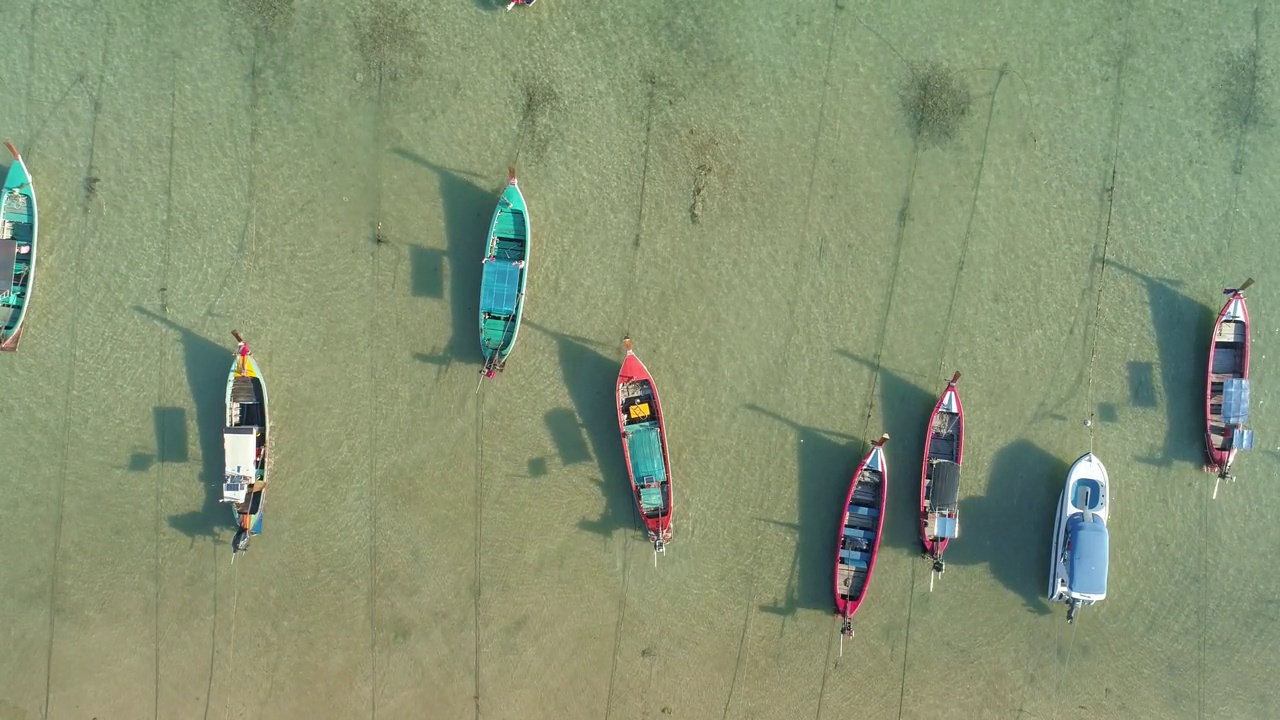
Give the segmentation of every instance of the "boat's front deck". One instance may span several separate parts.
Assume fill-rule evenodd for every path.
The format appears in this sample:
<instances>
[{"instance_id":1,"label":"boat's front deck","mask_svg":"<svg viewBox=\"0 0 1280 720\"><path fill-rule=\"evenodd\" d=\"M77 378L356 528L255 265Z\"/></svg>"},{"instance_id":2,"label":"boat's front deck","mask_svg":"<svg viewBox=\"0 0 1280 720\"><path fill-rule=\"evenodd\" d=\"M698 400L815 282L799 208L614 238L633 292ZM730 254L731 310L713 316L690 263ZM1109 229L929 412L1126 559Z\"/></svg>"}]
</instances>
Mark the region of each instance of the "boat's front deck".
<instances>
[{"instance_id":1,"label":"boat's front deck","mask_svg":"<svg viewBox=\"0 0 1280 720\"><path fill-rule=\"evenodd\" d=\"M623 384L620 388L620 404L619 411L625 418L625 425L629 426L661 420L660 419L652 384L647 380L635 380Z\"/></svg>"}]
</instances>

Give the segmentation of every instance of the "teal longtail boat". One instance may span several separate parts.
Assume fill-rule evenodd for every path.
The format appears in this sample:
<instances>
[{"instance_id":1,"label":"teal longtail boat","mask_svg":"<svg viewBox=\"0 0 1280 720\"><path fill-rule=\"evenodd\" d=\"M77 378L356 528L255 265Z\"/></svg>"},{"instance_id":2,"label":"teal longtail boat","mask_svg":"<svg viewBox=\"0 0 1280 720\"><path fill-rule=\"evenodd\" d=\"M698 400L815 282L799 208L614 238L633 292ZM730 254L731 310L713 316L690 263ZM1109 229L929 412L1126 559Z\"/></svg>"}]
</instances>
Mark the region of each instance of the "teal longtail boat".
<instances>
[{"instance_id":1,"label":"teal longtail boat","mask_svg":"<svg viewBox=\"0 0 1280 720\"><path fill-rule=\"evenodd\" d=\"M29 172L21 156L10 142L4 141L5 145L14 157L14 162L9 168L0 191L0 351L16 351L19 342L35 278L36 251L38 230L36 197Z\"/></svg>"},{"instance_id":2,"label":"teal longtail boat","mask_svg":"<svg viewBox=\"0 0 1280 720\"><path fill-rule=\"evenodd\" d=\"M514 348L523 311L529 259L530 226L525 200L519 188L514 168L509 168L509 181L497 204L488 231L480 293L479 320L480 343L485 363L481 373L490 378L504 369L505 361Z\"/></svg>"}]
</instances>

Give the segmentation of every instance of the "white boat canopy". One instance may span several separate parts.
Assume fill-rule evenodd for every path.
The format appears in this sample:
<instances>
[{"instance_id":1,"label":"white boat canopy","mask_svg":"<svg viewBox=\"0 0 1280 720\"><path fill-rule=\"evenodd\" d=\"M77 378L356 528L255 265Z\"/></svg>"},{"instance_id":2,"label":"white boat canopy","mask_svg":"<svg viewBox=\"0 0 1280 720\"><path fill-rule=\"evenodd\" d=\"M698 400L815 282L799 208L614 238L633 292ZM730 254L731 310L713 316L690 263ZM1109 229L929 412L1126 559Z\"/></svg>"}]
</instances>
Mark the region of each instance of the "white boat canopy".
<instances>
[{"instance_id":1,"label":"white boat canopy","mask_svg":"<svg viewBox=\"0 0 1280 720\"><path fill-rule=\"evenodd\" d=\"M247 496L249 486L253 483L256 475L256 456L258 427L249 426L245 427L224 427L224 448L225 466L222 496L222 502L242 503Z\"/></svg>"}]
</instances>

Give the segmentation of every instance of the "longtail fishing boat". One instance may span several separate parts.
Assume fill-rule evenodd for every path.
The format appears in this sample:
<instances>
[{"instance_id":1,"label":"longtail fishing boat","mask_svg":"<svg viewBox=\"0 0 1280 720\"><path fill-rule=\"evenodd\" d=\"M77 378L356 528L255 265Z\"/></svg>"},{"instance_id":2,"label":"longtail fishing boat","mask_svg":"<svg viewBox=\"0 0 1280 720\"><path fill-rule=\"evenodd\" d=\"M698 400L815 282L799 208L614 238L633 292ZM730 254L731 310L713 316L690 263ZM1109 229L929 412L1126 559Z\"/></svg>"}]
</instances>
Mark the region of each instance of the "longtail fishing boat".
<instances>
[{"instance_id":1,"label":"longtail fishing boat","mask_svg":"<svg viewBox=\"0 0 1280 720\"><path fill-rule=\"evenodd\" d=\"M1253 434L1246 426L1248 421L1249 401L1250 322L1243 292L1254 283L1251 277L1236 288L1228 288L1223 291L1229 297L1216 319L1209 352L1205 405L1206 421L1206 440L1208 459L1205 470L1216 474L1214 499L1222 479L1233 479L1230 473L1237 451L1252 449Z\"/></svg>"},{"instance_id":2,"label":"longtail fishing boat","mask_svg":"<svg viewBox=\"0 0 1280 720\"><path fill-rule=\"evenodd\" d=\"M4 141L5 145L15 160L9 167L0 191L0 351L16 351L20 340L34 284L37 254L38 220L36 197L30 174L20 154L10 142Z\"/></svg>"},{"instance_id":3,"label":"longtail fishing boat","mask_svg":"<svg viewBox=\"0 0 1280 720\"><path fill-rule=\"evenodd\" d=\"M1054 535L1048 596L1049 601L1068 604L1067 622L1072 624L1078 608L1098 603L1106 597L1109 558L1109 533L1107 525L1110 497L1108 473L1100 460L1091 451L1077 459L1070 468L1060 499Z\"/></svg>"},{"instance_id":4,"label":"longtail fishing boat","mask_svg":"<svg viewBox=\"0 0 1280 720\"><path fill-rule=\"evenodd\" d=\"M623 342L626 353L616 384L616 400L624 453L634 498L654 549L656 562L658 554L665 554L665 545L672 539L673 503L670 473L670 464L664 420L655 383L643 362L635 355L630 337L625 337Z\"/></svg>"},{"instance_id":5,"label":"longtail fishing boat","mask_svg":"<svg viewBox=\"0 0 1280 720\"><path fill-rule=\"evenodd\" d=\"M920 528L925 557L932 562L933 572L940 575L945 571L944 553L950 540L958 537L958 508L960 473L963 453L964 431L963 407L956 386L961 374L956 372L946 386L930 416L922 466L922 476L920 490Z\"/></svg>"},{"instance_id":6,"label":"longtail fishing boat","mask_svg":"<svg viewBox=\"0 0 1280 720\"><path fill-rule=\"evenodd\" d=\"M857 611L866 595L881 542L887 494L888 474L887 460L882 448L890 438L887 432L874 442L854 473L845 502L835 569L835 585L836 614L841 618L841 637L853 637L851 618Z\"/></svg>"},{"instance_id":7,"label":"longtail fishing boat","mask_svg":"<svg viewBox=\"0 0 1280 720\"><path fill-rule=\"evenodd\" d=\"M262 533L265 489L267 482L269 425L268 402L265 381L250 348L237 331L232 332L239 346L227 380L225 399L226 417L223 435L225 464L221 501L231 505L237 528L232 544L233 554L247 550L252 536Z\"/></svg>"},{"instance_id":8,"label":"longtail fishing boat","mask_svg":"<svg viewBox=\"0 0 1280 720\"><path fill-rule=\"evenodd\" d=\"M485 364L480 373L489 379L502 370L515 345L523 311L528 273L530 226L525 200L519 188L514 167L509 169L508 183L497 203L488 231L480 294L479 321L480 343Z\"/></svg>"}]
</instances>

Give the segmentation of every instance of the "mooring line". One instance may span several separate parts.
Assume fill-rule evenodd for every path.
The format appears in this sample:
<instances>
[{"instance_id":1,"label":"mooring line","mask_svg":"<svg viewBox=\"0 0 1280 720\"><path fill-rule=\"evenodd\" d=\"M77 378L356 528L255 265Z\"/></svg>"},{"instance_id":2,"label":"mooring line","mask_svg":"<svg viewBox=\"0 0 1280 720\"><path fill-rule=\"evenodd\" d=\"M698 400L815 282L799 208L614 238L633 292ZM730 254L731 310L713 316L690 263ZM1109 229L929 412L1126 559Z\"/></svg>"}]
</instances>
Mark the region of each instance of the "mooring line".
<instances>
[{"instance_id":1,"label":"mooring line","mask_svg":"<svg viewBox=\"0 0 1280 720\"><path fill-rule=\"evenodd\" d=\"M60 445L62 454L58 476L54 539L49 586L49 630L46 648L46 683L41 717L48 720L50 711L53 655L56 624L56 601L59 575L58 571L64 520L66 486L69 464L71 436L70 424L78 347L78 329L80 314L74 312L70 324L70 352L63 406L63 440ZM97 88L90 98L92 111L89 138L90 145L85 178L92 177L95 159L96 141L101 105L100 99L109 62L113 24L106 19L107 30L105 34ZM71 275L74 279L72 294L73 298L72 307L80 308L82 293L82 275L79 271L83 259L84 249L90 238L96 231L96 224L90 219L89 206L91 199L87 198L82 208L83 212L79 234L80 243L76 244L71 264Z\"/></svg>"},{"instance_id":2,"label":"mooring line","mask_svg":"<svg viewBox=\"0 0 1280 720\"><path fill-rule=\"evenodd\" d=\"M1250 125L1256 123L1256 106L1257 84L1261 51L1261 27L1260 6L1255 6L1253 13L1254 42L1250 61L1250 85L1247 104L1243 116L1239 118L1241 125L1231 168L1233 176L1231 199L1228 209L1228 224L1225 236L1226 249L1229 249L1233 238L1236 207L1243 172L1246 147Z\"/></svg>"},{"instance_id":3,"label":"mooring line","mask_svg":"<svg viewBox=\"0 0 1280 720\"><path fill-rule=\"evenodd\" d=\"M880 375L881 363L889 322L890 313L897 283L903 247L905 243L905 233L920 151L920 146L917 141L913 152L907 187L903 204L900 209L893 261L890 270L890 282L887 288L875 348L874 368L868 392L868 406L864 423L863 436L867 438L873 413L876 406L875 395Z\"/></svg>"},{"instance_id":4,"label":"mooring line","mask_svg":"<svg viewBox=\"0 0 1280 720\"><path fill-rule=\"evenodd\" d=\"M160 686L160 607L162 518L164 518L161 489L166 485L166 453L169 440L167 427L161 427L157 445L155 496L155 520L154 597L154 684L153 717L159 720ZM171 69L171 95L169 149L164 216L164 235L161 242L160 280L162 299L162 313L166 310L163 299L167 288L170 253L169 242L172 230L173 181L176 151L176 127L177 57L175 53ZM160 356L157 365L158 390L157 395L157 406L164 406L166 370L169 344L163 343L160 348Z\"/></svg>"},{"instance_id":5,"label":"mooring line","mask_svg":"<svg viewBox=\"0 0 1280 720\"><path fill-rule=\"evenodd\" d=\"M378 554L377 519L377 433L378 411L376 336L378 329L378 281L380 270L380 255L376 232L371 249L371 269L369 283L370 311L367 353L369 392L369 572L368 589L371 679L370 684L370 718L377 718L378 665L377 660L377 576ZM380 227L381 201L381 153L375 150L372 171L375 190L371 225L375 228ZM382 77L379 73L375 112L374 146L380 146L382 142L384 115Z\"/></svg>"},{"instance_id":6,"label":"mooring line","mask_svg":"<svg viewBox=\"0 0 1280 720\"><path fill-rule=\"evenodd\" d=\"M997 96L1003 80L1008 71L1007 61L1001 67L991 95L988 116L984 131L982 150L973 186L970 206L961 244L961 251L953 281L942 337L937 382L943 382L946 354L960 287L960 283L972 236L972 230L987 158Z\"/></svg>"},{"instance_id":7,"label":"mooring line","mask_svg":"<svg viewBox=\"0 0 1280 720\"><path fill-rule=\"evenodd\" d=\"M235 671L234 656L236 644L235 625L238 602L238 567L234 563L234 553L232 565L231 565L233 596L229 634L230 640L230 648L228 652L228 675L233 677ZM237 696L233 692L227 694L227 701L225 707L224 720L230 718L232 699ZM230 687L235 688L235 683L231 682Z\"/></svg>"},{"instance_id":8,"label":"mooring line","mask_svg":"<svg viewBox=\"0 0 1280 720\"><path fill-rule=\"evenodd\" d=\"M624 543L623 554L622 581L619 594L619 602L615 625L614 651L612 656L610 677L606 701L604 720L608 720L611 714L616 683L616 676L621 646L622 632L625 622L627 592L629 584L630 552Z\"/></svg>"},{"instance_id":9,"label":"mooring line","mask_svg":"<svg viewBox=\"0 0 1280 720\"><path fill-rule=\"evenodd\" d=\"M1069 670L1078 624L1072 623L1068 643L1068 648L1061 672L1059 673L1055 683L1052 718L1057 719L1060 703L1061 688L1067 677ZM1055 639L1055 655L1060 643L1060 625L1058 633Z\"/></svg>"},{"instance_id":10,"label":"mooring line","mask_svg":"<svg viewBox=\"0 0 1280 720\"><path fill-rule=\"evenodd\" d=\"M1208 628L1208 616L1210 597L1208 590L1210 570L1208 555L1208 547L1210 543L1210 514L1211 500L1202 498L1202 532L1200 536L1204 541L1199 543L1201 554L1200 612L1200 636L1198 646L1198 670L1197 674L1198 686L1198 718L1202 720L1205 716L1205 705L1206 677L1208 665L1206 661Z\"/></svg>"},{"instance_id":11,"label":"mooring line","mask_svg":"<svg viewBox=\"0 0 1280 720\"><path fill-rule=\"evenodd\" d=\"M753 576L746 595L747 599L744 620L732 679L722 715L722 720L728 720L732 699L737 686L747 648L752 617L753 617L752 606L754 599L754 591L755 579Z\"/></svg>"},{"instance_id":12,"label":"mooring line","mask_svg":"<svg viewBox=\"0 0 1280 720\"><path fill-rule=\"evenodd\" d=\"M828 97L831 91L832 75L836 45L835 40L840 24L836 19L841 9L833 3L832 17L827 41L828 51L824 63L823 80L819 98L818 115L811 147L810 170L806 186L799 243L805 243L809 238L812 219L812 204L823 133L827 125L827 112ZM799 323L795 322L800 296L800 291L815 265L810 254L804 253L796 255L794 290L791 294L790 310L782 347L789 346L797 332ZM782 359L785 370L791 356L789 354ZM821 253L822 245L821 240L818 248Z\"/></svg>"},{"instance_id":13,"label":"mooring line","mask_svg":"<svg viewBox=\"0 0 1280 720\"><path fill-rule=\"evenodd\" d=\"M1096 360L1098 352L1098 328L1102 307L1105 273L1109 251L1109 244L1114 212L1114 201L1124 104L1123 78L1129 55L1129 35L1132 6L1127 4L1123 42L1116 82L1116 101L1112 131L1113 153L1111 171L1106 191L1107 209L1100 264L1096 279L1096 299L1094 316L1091 325L1091 351L1088 366L1086 396L1086 419L1085 424L1089 431L1090 454L1094 451L1095 429L1094 385Z\"/></svg>"},{"instance_id":14,"label":"mooring line","mask_svg":"<svg viewBox=\"0 0 1280 720\"><path fill-rule=\"evenodd\" d=\"M905 687L908 668L910 630L912 622L917 568L920 563L911 563L911 570L907 617L904 635L904 642L898 716L899 720L903 717L905 698Z\"/></svg>"},{"instance_id":15,"label":"mooring line","mask_svg":"<svg viewBox=\"0 0 1280 720\"><path fill-rule=\"evenodd\" d=\"M477 392L475 396L475 467L473 493L474 511L474 546L473 569L474 576L473 599L473 637L474 641L473 682L474 717L478 720L481 716L481 692L480 671L481 641L480 602L482 587L481 579L482 539L482 496L484 459L483 446L483 393Z\"/></svg>"}]
</instances>

